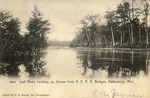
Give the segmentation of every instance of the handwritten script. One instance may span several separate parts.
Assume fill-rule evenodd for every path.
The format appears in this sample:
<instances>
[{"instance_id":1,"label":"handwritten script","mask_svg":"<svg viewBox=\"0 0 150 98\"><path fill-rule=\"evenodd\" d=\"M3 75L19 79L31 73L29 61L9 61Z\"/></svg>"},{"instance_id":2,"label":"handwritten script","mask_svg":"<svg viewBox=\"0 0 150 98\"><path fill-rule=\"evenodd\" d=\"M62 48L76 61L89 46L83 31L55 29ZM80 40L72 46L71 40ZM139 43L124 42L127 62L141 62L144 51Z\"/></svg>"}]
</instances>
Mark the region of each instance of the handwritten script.
<instances>
[{"instance_id":1,"label":"handwritten script","mask_svg":"<svg viewBox=\"0 0 150 98\"><path fill-rule=\"evenodd\" d=\"M101 97L106 98L141 98L145 95L143 94L127 94L118 92L116 89L112 89L112 91L111 89L109 93L109 91L107 92L103 91L95 90L93 93L94 98L103 98Z\"/></svg>"}]
</instances>

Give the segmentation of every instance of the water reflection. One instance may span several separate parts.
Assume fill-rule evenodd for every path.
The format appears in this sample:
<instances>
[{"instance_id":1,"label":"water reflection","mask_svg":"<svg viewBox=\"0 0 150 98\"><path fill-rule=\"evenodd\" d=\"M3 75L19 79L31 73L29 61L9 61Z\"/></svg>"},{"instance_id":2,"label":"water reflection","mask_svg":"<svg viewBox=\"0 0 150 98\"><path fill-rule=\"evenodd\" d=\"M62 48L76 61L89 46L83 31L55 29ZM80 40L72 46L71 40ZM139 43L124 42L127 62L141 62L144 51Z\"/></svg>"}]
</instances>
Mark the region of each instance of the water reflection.
<instances>
[{"instance_id":1,"label":"water reflection","mask_svg":"<svg viewBox=\"0 0 150 98\"><path fill-rule=\"evenodd\" d=\"M14 66L3 63L0 63L0 73L1 77L6 77L12 75L17 75L21 76L21 74L19 74L19 72L23 74L25 72L29 73L29 76L39 76L37 75L44 76L50 76L50 78L59 79L70 79L75 78L73 79L92 78L100 78L98 79L105 78L114 77L119 78L144 77L150 75L149 69L150 70L149 64L150 66L150 51L148 50L139 50L119 49L106 49L82 48L78 48L58 47L51 47L44 51L45 55L44 58L39 60L38 63L28 62L24 63L25 68L23 68L22 72L18 67L19 63L16 62L16 63L12 65ZM40 68L35 66L40 66ZM47 61L45 62L42 61Z\"/></svg>"},{"instance_id":2,"label":"water reflection","mask_svg":"<svg viewBox=\"0 0 150 98\"><path fill-rule=\"evenodd\" d=\"M148 69L146 64L146 60L149 59L149 51L139 50L130 50L112 49L89 49L87 50L78 50L77 52L77 56L78 62L77 64L83 68L83 71L82 75L84 75L86 77L91 77L89 78L98 77L104 78L111 77L137 77L146 76L148 73Z\"/></svg>"},{"instance_id":3,"label":"water reflection","mask_svg":"<svg viewBox=\"0 0 150 98\"><path fill-rule=\"evenodd\" d=\"M49 77L49 73L48 75L47 70L45 67L46 63L44 59L44 57L46 54L45 52L41 52L39 56L38 55L38 59L31 59L22 57L22 59L20 56L20 59L18 59L14 57L14 62L12 59L12 62L8 63L0 63L0 77Z\"/></svg>"}]
</instances>

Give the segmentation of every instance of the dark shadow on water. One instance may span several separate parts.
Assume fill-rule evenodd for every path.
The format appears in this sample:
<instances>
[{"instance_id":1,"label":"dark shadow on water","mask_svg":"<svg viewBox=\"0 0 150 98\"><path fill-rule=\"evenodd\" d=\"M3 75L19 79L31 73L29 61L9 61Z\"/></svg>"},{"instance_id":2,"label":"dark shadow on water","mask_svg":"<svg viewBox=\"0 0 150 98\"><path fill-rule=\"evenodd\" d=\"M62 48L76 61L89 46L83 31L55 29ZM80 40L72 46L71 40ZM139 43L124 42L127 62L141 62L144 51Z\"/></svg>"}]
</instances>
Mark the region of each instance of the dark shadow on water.
<instances>
[{"instance_id":1,"label":"dark shadow on water","mask_svg":"<svg viewBox=\"0 0 150 98\"><path fill-rule=\"evenodd\" d=\"M29 77L45 77L46 75L46 71L45 67L46 63L43 58L44 58L44 57L46 54L46 52L45 52L41 53L41 54L38 60L36 62L31 55L27 56L24 56L23 54L19 57L20 56L14 57L14 60L8 60L12 62L7 63L0 63L0 76L3 77L20 77L19 74L20 70L19 70L18 66L22 65L25 66L25 70L28 74L29 72Z\"/></svg>"},{"instance_id":2,"label":"dark shadow on water","mask_svg":"<svg viewBox=\"0 0 150 98\"><path fill-rule=\"evenodd\" d=\"M83 70L83 71L82 75L85 76L91 77L91 78L96 76L98 74L103 76L101 77L138 77L146 76L148 75L148 71L146 66L146 60L149 59L150 53L150 51L134 50L129 50L111 49L94 49L92 50L83 50L85 51L79 50L77 52L77 59L79 60L78 65L82 66ZM91 71L90 73L89 75L89 71Z\"/></svg>"},{"instance_id":3,"label":"dark shadow on water","mask_svg":"<svg viewBox=\"0 0 150 98\"><path fill-rule=\"evenodd\" d=\"M75 57L72 58L72 60L76 60L77 58L77 66L79 66L79 68L82 68L82 76L88 77L90 78L97 77L101 78L106 77L106 78L113 77L119 77L124 78L148 76L149 67L148 67L150 60L150 51L148 50L134 50L114 49L78 49L66 48L62 50L64 51L62 52L68 53L68 51L70 51L74 53L72 54L76 54ZM0 63L0 75L3 76L7 76L9 77L14 76L18 77L19 76L18 74L20 70L18 68L19 65L23 64L25 67L27 73L29 73L29 77L45 77L47 72L45 67L46 63L43 59L48 52L43 52L43 56L40 57L39 60L35 61L32 57L32 56L26 57L22 55L19 57L15 58L15 59L14 63L8 63L10 64L4 63ZM60 53L56 51L62 51L61 49L56 49L54 48L47 50L49 51L55 51L57 52L56 53ZM55 66L53 65L47 65L50 67ZM64 72L66 67L64 65ZM65 59L65 57L62 57L62 59ZM49 55L51 56L55 55L55 53L53 55ZM69 63L73 63L75 62L71 62ZM58 71L56 70L55 70L56 72ZM78 72L78 70L75 71Z\"/></svg>"}]
</instances>

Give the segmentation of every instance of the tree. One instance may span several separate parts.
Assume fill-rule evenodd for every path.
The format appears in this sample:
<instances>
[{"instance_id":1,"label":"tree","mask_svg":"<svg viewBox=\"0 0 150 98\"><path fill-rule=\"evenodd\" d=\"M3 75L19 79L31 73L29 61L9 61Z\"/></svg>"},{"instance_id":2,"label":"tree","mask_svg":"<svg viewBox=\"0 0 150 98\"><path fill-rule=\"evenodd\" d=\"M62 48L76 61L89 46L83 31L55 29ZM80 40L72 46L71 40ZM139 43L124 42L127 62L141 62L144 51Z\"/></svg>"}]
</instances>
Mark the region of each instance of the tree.
<instances>
[{"instance_id":1,"label":"tree","mask_svg":"<svg viewBox=\"0 0 150 98\"><path fill-rule=\"evenodd\" d=\"M25 41L27 41L27 43L24 43L27 45L26 49L30 55L32 62L34 66L32 67L37 71L38 69L42 70L43 65L39 64L40 61L41 63L41 59L43 55L43 53L41 51L47 47L47 38L46 36L50 28L49 27L50 24L49 24L48 20L44 20L43 17L42 13L38 10L37 6L34 6L34 10L32 12L32 17L30 17L29 23L27 25L27 30L29 31L28 34L25 35Z\"/></svg>"},{"instance_id":2,"label":"tree","mask_svg":"<svg viewBox=\"0 0 150 98\"><path fill-rule=\"evenodd\" d=\"M83 46L91 47L95 47L97 44L98 40L97 38L98 34L99 30L98 32L99 24L98 24L100 21L100 16L98 15L89 15L85 16L85 18L81 20L81 24L82 26L79 31L77 35L75 40L73 41L76 42L81 42L78 44L83 44Z\"/></svg>"},{"instance_id":3,"label":"tree","mask_svg":"<svg viewBox=\"0 0 150 98\"><path fill-rule=\"evenodd\" d=\"M115 43L114 31L113 27L114 23L114 21L116 13L115 11L108 11L106 12L107 14L106 13L105 17L107 20L107 24L109 28L110 26L110 30L112 37L112 45L115 46L116 41Z\"/></svg>"},{"instance_id":4,"label":"tree","mask_svg":"<svg viewBox=\"0 0 150 98\"><path fill-rule=\"evenodd\" d=\"M126 27L128 26L127 25L130 18L130 3L128 2L124 2L123 4L119 4L118 8L117 6L117 11L118 17L116 17L120 19L120 29L121 27L120 33L121 31L120 42L121 44L124 43L126 38L125 37L125 33L127 29L130 29ZM129 34L129 38L132 38L130 36ZM129 33L130 35L130 32Z\"/></svg>"},{"instance_id":5,"label":"tree","mask_svg":"<svg viewBox=\"0 0 150 98\"><path fill-rule=\"evenodd\" d=\"M20 33L19 35L20 29L20 22L18 18L13 18L13 17L10 13L10 12L3 10L4 11L0 11L0 53L1 59L0 59L1 61L0 62L14 63L16 61L15 58L15 54L17 51L17 49L19 45L19 41Z\"/></svg>"},{"instance_id":6,"label":"tree","mask_svg":"<svg viewBox=\"0 0 150 98\"><path fill-rule=\"evenodd\" d=\"M149 44L149 39L148 26L148 17L150 14L150 4L146 1L144 5L144 10L143 8L142 13L144 17L143 19L145 24L146 38L146 43ZM143 2L144 2L144 1L143 0Z\"/></svg>"},{"instance_id":7,"label":"tree","mask_svg":"<svg viewBox=\"0 0 150 98\"><path fill-rule=\"evenodd\" d=\"M136 47L143 48L147 46L148 43L149 45L149 38L148 21L148 17L150 13L150 6L147 0L140 0L140 2L137 0L130 0L128 1L124 1L118 5L116 10L110 11L106 11L105 18L106 20L105 25L100 23L101 22L96 22L96 20L95 15L89 15L84 19L82 21L83 27L82 27L80 32L77 35L74 41L77 44L74 46L78 46L78 43L80 43L80 46L88 46L96 47L102 45L102 43L107 44L102 46L107 47L108 45L108 48L111 43L113 47L114 46L125 47L131 48ZM141 15L144 15L143 16L143 21L141 22ZM144 7L140 9L141 5ZM142 1L142 4L139 4L141 3Z\"/></svg>"}]
</instances>

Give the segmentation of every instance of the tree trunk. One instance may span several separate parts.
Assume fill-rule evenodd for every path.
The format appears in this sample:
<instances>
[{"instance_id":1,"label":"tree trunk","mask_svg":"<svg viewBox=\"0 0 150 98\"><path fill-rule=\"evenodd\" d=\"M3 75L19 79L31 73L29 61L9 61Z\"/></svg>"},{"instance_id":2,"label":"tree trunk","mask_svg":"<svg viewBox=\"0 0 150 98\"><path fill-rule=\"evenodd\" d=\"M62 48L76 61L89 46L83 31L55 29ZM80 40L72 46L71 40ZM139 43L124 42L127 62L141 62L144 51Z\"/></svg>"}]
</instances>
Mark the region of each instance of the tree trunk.
<instances>
[{"instance_id":1,"label":"tree trunk","mask_svg":"<svg viewBox=\"0 0 150 98\"><path fill-rule=\"evenodd\" d=\"M123 36L122 38L123 34L122 35L123 31L122 29L121 32L121 36L120 41L122 45L123 42L123 38L122 40Z\"/></svg>"},{"instance_id":2,"label":"tree trunk","mask_svg":"<svg viewBox=\"0 0 150 98\"><path fill-rule=\"evenodd\" d=\"M146 33L146 44L149 44L149 36L148 31L148 27L147 16L146 18L146 31L145 29Z\"/></svg>"},{"instance_id":3,"label":"tree trunk","mask_svg":"<svg viewBox=\"0 0 150 98\"><path fill-rule=\"evenodd\" d=\"M141 43L141 29L139 27L139 43Z\"/></svg>"},{"instance_id":4,"label":"tree trunk","mask_svg":"<svg viewBox=\"0 0 150 98\"><path fill-rule=\"evenodd\" d=\"M148 35L149 37L148 31L146 26L146 44L149 44L149 38Z\"/></svg>"},{"instance_id":5,"label":"tree trunk","mask_svg":"<svg viewBox=\"0 0 150 98\"><path fill-rule=\"evenodd\" d=\"M111 29L112 39L112 45L115 46L115 42L113 29L111 25Z\"/></svg>"},{"instance_id":6,"label":"tree trunk","mask_svg":"<svg viewBox=\"0 0 150 98\"><path fill-rule=\"evenodd\" d=\"M129 39L130 45L132 41L131 34L131 28L130 24L128 24L128 29L129 35Z\"/></svg>"},{"instance_id":7,"label":"tree trunk","mask_svg":"<svg viewBox=\"0 0 150 98\"><path fill-rule=\"evenodd\" d=\"M121 36L120 36L120 42L121 42L121 44L123 43L123 26L121 26ZM121 19L121 21L123 23L123 19ZM124 24L123 24L124 25Z\"/></svg>"},{"instance_id":8,"label":"tree trunk","mask_svg":"<svg viewBox=\"0 0 150 98\"><path fill-rule=\"evenodd\" d=\"M109 45L108 44L108 42L105 36L104 35L105 44Z\"/></svg>"},{"instance_id":9,"label":"tree trunk","mask_svg":"<svg viewBox=\"0 0 150 98\"><path fill-rule=\"evenodd\" d=\"M90 43L90 39L87 31L87 27L86 26L86 31L87 43L88 41L87 47L89 47Z\"/></svg>"},{"instance_id":10,"label":"tree trunk","mask_svg":"<svg viewBox=\"0 0 150 98\"><path fill-rule=\"evenodd\" d=\"M133 23L131 23L131 44L135 43L134 42L133 31L133 26L134 28Z\"/></svg>"},{"instance_id":11,"label":"tree trunk","mask_svg":"<svg viewBox=\"0 0 150 98\"><path fill-rule=\"evenodd\" d=\"M2 33L0 29L0 62L2 62L3 54L2 41Z\"/></svg>"}]
</instances>

